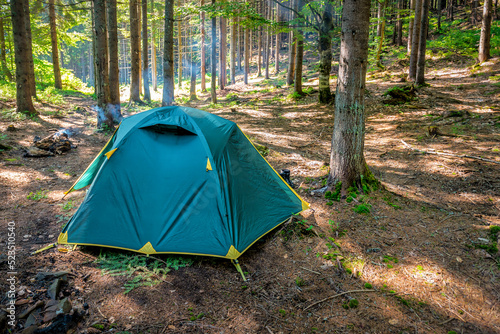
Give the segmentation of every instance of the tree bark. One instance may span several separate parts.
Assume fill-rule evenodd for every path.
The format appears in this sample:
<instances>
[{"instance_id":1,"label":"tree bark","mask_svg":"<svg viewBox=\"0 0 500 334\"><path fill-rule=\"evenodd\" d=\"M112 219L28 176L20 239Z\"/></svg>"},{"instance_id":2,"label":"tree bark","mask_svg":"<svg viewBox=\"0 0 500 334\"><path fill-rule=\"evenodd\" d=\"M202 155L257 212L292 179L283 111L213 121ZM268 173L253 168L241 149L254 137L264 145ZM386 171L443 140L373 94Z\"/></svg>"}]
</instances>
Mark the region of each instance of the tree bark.
<instances>
[{"instance_id":1,"label":"tree bark","mask_svg":"<svg viewBox=\"0 0 500 334\"><path fill-rule=\"evenodd\" d=\"M217 68L217 45L216 41L217 37L216 24L216 17L212 15L211 40L212 49L211 52L211 101L213 104L217 104L216 86L217 74L216 76ZM211 0L212 6L215 6L215 0Z\"/></svg>"},{"instance_id":2,"label":"tree bark","mask_svg":"<svg viewBox=\"0 0 500 334\"><path fill-rule=\"evenodd\" d=\"M303 31L300 29L297 38L296 64L294 82L294 93L297 93L304 96L302 89L302 77L303 55ZM300 12L303 6L303 0L297 0L297 10Z\"/></svg>"},{"instance_id":3,"label":"tree bark","mask_svg":"<svg viewBox=\"0 0 500 334\"><path fill-rule=\"evenodd\" d=\"M151 99L149 85L149 75L148 52L149 49L148 44L148 31L147 8L147 0L142 0L142 42L143 40L142 49L142 54L143 62L142 71L144 94L144 100L150 103Z\"/></svg>"},{"instance_id":4,"label":"tree bark","mask_svg":"<svg viewBox=\"0 0 500 334\"><path fill-rule=\"evenodd\" d=\"M377 37L380 37L382 33L382 28L383 14L385 3L385 1L376 1L378 2L377 19Z\"/></svg>"},{"instance_id":5,"label":"tree bark","mask_svg":"<svg viewBox=\"0 0 500 334\"><path fill-rule=\"evenodd\" d=\"M249 73L249 69L250 71L249 65L250 49L249 51L250 46L249 33L249 28L245 28L244 31L244 83L248 85Z\"/></svg>"},{"instance_id":6,"label":"tree bark","mask_svg":"<svg viewBox=\"0 0 500 334\"><path fill-rule=\"evenodd\" d=\"M319 48L320 57L319 76L319 102L324 104L332 102L332 96L330 88L330 74L332 61L331 38L332 40L333 20L332 15L333 9L331 3L326 2L322 20L320 25Z\"/></svg>"},{"instance_id":7,"label":"tree bark","mask_svg":"<svg viewBox=\"0 0 500 334\"><path fill-rule=\"evenodd\" d=\"M190 28L191 33L190 44L191 44L190 61L191 66L190 67L190 101L194 101L197 100L196 89L196 65L194 57L194 39L192 29Z\"/></svg>"},{"instance_id":8,"label":"tree bark","mask_svg":"<svg viewBox=\"0 0 500 334\"><path fill-rule=\"evenodd\" d=\"M49 12L49 23L50 27L51 41L52 59L54 75L55 85L54 85L56 89L62 89L61 71L60 70L59 59L58 42L57 37L56 20L54 0L49 0L48 8Z\"/></svg>"},{"instance_id":9,"label":"tree bark","mask_svg":"<svg viewBox=\"0 0 500 334\"><path fill-rule=\"evenodd\" d=\"M0 17L0 58L2 70L2 72L7 81L12 81L13 79L12 75L9 70L7 66L6 53L5 37L4 32L4 28L3 19L4 18Z\"/></svg>"},{"instance_id":10,"label":"tree bark","mask_svg":"<svg viewBox=\"0 0 500 334\"><path fill-rule=\"evenodd\" d=\"M415 12L415 0L409 0L410 2L410 12L409 10L410 16L408 32L407 49L407 54L410 55L411 55L412 43L413 36L413 32L414 20L411 19L411 14Z\"/></svg>"},{"instance_id":11,"label":"tree bark","mask_svg":"<svg viewBox=\"0 0 500 334\"><path fill-rule=\"evenodd\" d=\"M110 94L109 103L117 110L121 117L120 111L121 107L120 102L119 73L118 39L117 18L117 0L108 0L107 4L108 24L108 39L109 61L109 88Z\"/></svg>"},{"instance_id":12,"label":"tree bark","mask_svg":"<svg viewBox=\"0 0 500 334\"><path fill-rule=\"evenodd\" d=\"M295 33L292 29L289 34L289 64L287 76L287 83L290 87L294 82L295 67L296 49L296 40ZM291 19L294 20L295 18L295 13L291 12ZM294 5L294 1L292 0L291 0L290 5L293 9Z\"/></svg>"},{"instance_id":13,"label":"tree bark","mask_svg":"<svg viewBox=\"0 0 500 334\"><path fill-rule=\"evenodd\" d=\"M140 98L140 76L139 78L140 70L140 29L138 15L138 0L129 0L130 14L130 36L131 58L131 73L130 96L130 103L137 103L141 104L143 103Z\"/></svg>"},{"instance_id":14,"label":"tree bark","mask_svg":"<svg viewBox=\"0 0 500 334\"><path fill-rule=\"evenodd\" d=\"M201 25L200 29L201 35L201 47L200 45L201 51L201 88L202 92L206 92L206 58L205 41L206 37L205 24L205 13L203 10L201 13ZM204 6L204 0L201 0L200 6Z\"/></svg>"},{"instance_id":15,"label":"tree bark","mask_svg":"<svg viewBox=\"0 0 500 334\"><path fill-rule=\"evenodd\" d=\"M416 79L415 82L416 85L423 85L425 82L425 58L426 46L428 27L428 20L429 6L430 0L422 0L423 2L422 7L420 36L419 39L419 45L417 61Z\"/></svg>"},{"instance_id":16,"label":"tree bark","mask_svg":"<svg viewBox=\"0 0 500 334\"><path fill-rule=\"evenodd\" d=\"M258 37L258 71L257 76L260 77L262 76L262 27L259 27L257 31Z\"/></svg>"},{"instance_id":17,"label":"tree bark","mask_svg":"<svg viewBox=\"0 0 500 334\"><path fill-rule=\"evenodd\" d=\"M227 41L226 24L225 19L221 16L219 20L219 28L220 26L219 32L220 36L219 41L219 89L224 90L226 82L226 53Z\"/></svg>"},{"instance_id":18,"label":"tree bark","mask_svg":"<svg viewBox=\"0 0 500 334\"><path fill-rule=\"evenodd\" d=\"M153 91L157 92L157 64L156 47L155 42L156 38L155 33L156 26L155 25L155 21L154 19L152 20L151 37L151 69L152 85ZM150 0L150 11L153 18L156 16L155 15L154 4L154 0Z\"/></svg>"},{"instance_id":19,"label":"tree bark","mask_svg":"<svg viewBox=\"0 0 500 334\"><path fill-rule=\"evenodd\" d=\"M370 9L370 0L345 0L343 4L343 10L341 34L341 46L339 64L339 70L335 103L335 116L330 163L331 168L328 181L328 185L331 190L338 182L342 182L342 194L345 195L346 189L354 185L361 189L362 178L368 179L373 177L366 164L364 156L365 116L365 106L364 97L367 65Z\"/></svg>"},{"instance_id":20,"label":"tree bark","mask_svg":"<svg viewBox=\"0 0 500 334\"><path fill-rule=\"evenodd\" d=\"M233 17L233 23L231 26L231 33L230 54L230 74L231 84L235 84L236 82L235 78L236 68L236 63L235 59L236 53L236 44L237 40L236 31L237 31L236 22L237 22L236 17Z\"/></svg>"},{"instance_id":21,"label":"tree bark","mask_svg":"<svg viewBox=\"0 0 500 334\"><path fill-rule=\"evenodd\" d=\"M278 74L279 74L279 59L280 41L280 32L278 31L276 35L275 55L275 73ZM280 6L277 2L276 7L276 22L279 26L280 23L280 21L279 10ZM328 1L327 4L328 5L329 5Z\"/></svg>"},{"instance_id":22,"label":"tree bark","mask_svg":"<svg viewBox=\"0 0 500 334\"><path fill-rule=\"evenodd\" d=\"M397 12L397 24L396 22L397 29L396 44L397 46L401 46L403 45L403 41L402 37L403 33L403 22L401 18L401 12L403 9L403 4L402 0L396 0L398 1L397 4L398 11Z\"/></svg>"},{"instance_id":23,"label":"tree bark","mask_svg":"<svg viewBox=\"0 0 500 334\"><path fill-rule=\"evenodd\" d=\"M265 79L269 79L269 73L270 53L270 29L269 25L266 29L265 44L264 50L265 68ZM268 18L270 17L270 8L269 3L265 3L265 17Z\"/></svg>"},{"instance_id":24,"label":"tree bark","mask_svg":"<svg viewBox=\"0 0 500 334\"><path fill-rule=\"evenodd\" d=\"M174 26L174 6L172 0L165 0L165 11L164 40L163 73L163 85L162 106L169 106L173 105L174 99Z\"/></svg>"},{"instance_id":25,"label":"tree bark","mask_svg":"<svg viewBox=\"0 0 500 334\"><path fill-rule=\"evenodd\" d=\"M415 0L415 15L413 27L412 42L410 58L409 71L409 80L413 81L416 77L416 72L418 52L419 41L421 25L422 3L423 0Z\"/></svg>"},{"instance_id":26,"label":"tree bark","mask_svg":"<svg viewBox=\"0 0 500 334\"><path fill-rule=\"evenodd\" d=\"M442 2L444 0L438 0L438 5L437 16L438 14L437 21L437 31L439 32L441 30L441 26Z\"/></svg>"},{"instance_id":27,"label":"tree bark","mask_svg":"<svg viewBox=\"0 0 500 334\"><path fill-rule=\"evenodd\" d=\"M16 111L22 113L26 113L30 115L36 115L38 114L34 107L32 100L32 93L31 80L33 80L30 65L30 60L32 63L32 53L30 53L30 47L31 41L26 31L25 17L26 13L24 6L28 7L28 16L29 14L29 0L11 0L10 4L12 23L15 59L16 91Z\"/></svg>"},{"instance_id":28,"label":"tree bark","mask_svg":"<svg viewBox=\"0 0 500 334\"><path fill-rule=\"evenodd\" d=\"M480 62L483 62L491 58L490 53L491 44L490 46L491 37L491 25L492 17L491 13L492 9L492 0L485 0L483 10L483 17L480 37L479 52L478 57Z\"/></svg>"},{"instance_id":29,"label":"tree bark","mask_svg":"<svg viewBox=\"0 0 500 334\"><path fill-rule=\"evenodd\" d=\"M376 57L376 62L378 67L381 68L383 67L380 60L382 48L383 46L385 35L386 16L385 11L387 0L383 0L381 5L382 11L380 18L380 25L379 23L380 32Z\"/></svg>"}]
</instances>

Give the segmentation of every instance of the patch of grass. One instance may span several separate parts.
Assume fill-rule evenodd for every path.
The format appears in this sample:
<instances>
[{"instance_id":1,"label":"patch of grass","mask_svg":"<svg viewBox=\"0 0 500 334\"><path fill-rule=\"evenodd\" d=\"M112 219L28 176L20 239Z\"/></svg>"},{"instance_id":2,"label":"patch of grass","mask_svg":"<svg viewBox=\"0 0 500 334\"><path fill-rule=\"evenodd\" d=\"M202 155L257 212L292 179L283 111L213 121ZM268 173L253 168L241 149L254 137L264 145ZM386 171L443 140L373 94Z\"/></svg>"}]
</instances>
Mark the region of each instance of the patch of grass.
<instances>
[{"instance_id":1,"label":"patch of grass","mask_svg":"<svg viewBox=\"0 0 500 334\"><path fill-rule=\"evenodd\" d=\"M190 266L194 261L189 258L171 256L163 260L133 254L127 254L111 252L103 252L95 261L101 269L101 275L120 276L125 276L131 279L123 285L124 295L130 292L135 288L143 286L152 286L161 283L165 278L167 273L172 269L177 270L182 267Z\"/></svg>"},{"instance_id":2,"label":"patch of grass","mask_svg":"<svg viewBox=\"0 0 500 334\"><path fill-rule=\"evenodd\" d=\"M366 289L372 289L373 285L372 287L372 284L368 283L365 283L364 286Z\"/></svg>"},{"instance_id":3,"label":"patch of grass","mask_svg":"<svg viewBox=\"0 0 500 334\"><path fill-rule=\"evenodd\" d=\"M357 308L359 305L359 301L356 299L350 299L348 302L343 304L342 306L344 309Z\"/></svg>"},{"instance_id":4,"label":"patch of grass","mask_svg":"<svg viewBox=\"0 0 500 334\"><path fill-rule=\"evenodd\" d=\"M295 279L295 283L297 287L301 287L305 285L306 284L304 280L302 278L298 277Z\"/></svg>"},{"instance_id":5,"label":"patch of grass","mask_svg":"<svg viewBox=\"0 0 500 334\"><path fill-rule=\"evenodd\" d=\"M372 206L369 204L358 204L360 205L356 205L353 209L353 211L359 214L366 214L370 213L371 209Z\"/></svg>"},{"instance_id":6,"label":"patch of grass","mask_svg":"<svg viewBox=\"0 0 500 334\"><path fill-rule=\"evenodd\" d=\"M279 309L278 311L279 313L282 317L286 316L286 311L283 309Z\"/></svg>"},{"instance_id":7,"label":"patch of grass","mask_svg":"<svg viewBox=\"0 0 500 334\"><path fill-rule=\"evenodd\" d=\"M391 196L389 195L387 195L383 197L383 199L386 203L387 204L397 210L397 209L401 209L401 206L397 205L391 202L393 201L393 200ZM397 202L397 199L396 200Z\"/></svg>"},{"instance_id":8,"label":"patch of grass","mask_svg":"<svg viewBox=\"0 0 500 334\"><path fill-rule=\"evenodd\" d=\"M48 190L42 190L42 189L35 192L31 192L25 197L28 199L35 200L33 201L38 201L44 198L48 198L47 197Z\"/></svg>"},{"instance_id":9,"label":"patch of grass","mask_svg":"<svg viewBox=\"0 0 500 334\"><path fill-rule=\"evenodd\" d=\"M69 211L75 207L74 202L70 200L63 204L61 206L62 211Z\"/></svg>"}]
</instances>

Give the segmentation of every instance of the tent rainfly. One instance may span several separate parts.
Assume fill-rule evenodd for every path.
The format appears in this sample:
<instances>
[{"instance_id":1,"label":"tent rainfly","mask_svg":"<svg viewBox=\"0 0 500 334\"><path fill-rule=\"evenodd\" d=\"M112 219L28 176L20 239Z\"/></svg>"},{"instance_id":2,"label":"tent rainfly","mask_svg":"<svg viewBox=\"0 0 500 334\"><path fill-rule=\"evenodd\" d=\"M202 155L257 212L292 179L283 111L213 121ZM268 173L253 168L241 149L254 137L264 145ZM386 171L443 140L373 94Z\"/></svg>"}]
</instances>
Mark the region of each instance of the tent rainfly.
<instances>
[{"instance_id":1,"label":"tent rainfly","mask_svg":"<svg viewBox=\"0 0 500 334\"><path fill-rule=\"evenodd\" d=\"M67 193L90 185L82 204L64 228L58 239L59 244L103 246L133 251L145 254L161 254L165 253L213 256L234 260L239 272L238 257L260 238L295 214L307 209L309 205L289 186L260 154L241 130L234 122L203 111L191 108L173 106L157 108L134 115L124 119L109 141Z\"/></svg>"}]
</instances>

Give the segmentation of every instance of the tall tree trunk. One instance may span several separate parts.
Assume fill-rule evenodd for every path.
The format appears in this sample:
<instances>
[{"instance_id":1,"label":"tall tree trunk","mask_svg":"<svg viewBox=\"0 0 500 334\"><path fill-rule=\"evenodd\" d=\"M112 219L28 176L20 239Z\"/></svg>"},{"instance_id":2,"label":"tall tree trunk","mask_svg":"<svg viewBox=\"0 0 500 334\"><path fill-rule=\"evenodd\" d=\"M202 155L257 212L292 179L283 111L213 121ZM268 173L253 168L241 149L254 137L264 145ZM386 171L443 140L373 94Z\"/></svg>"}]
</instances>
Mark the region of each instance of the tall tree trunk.
<instances>
[{"instance_id":1,"label":"tall tree trunk","mask_svg":"<svg viewBox=\"0 0 500 334\"><path fill-rule=\"evenodd\" d=\"M26 13L24 7L27 6L29 11L29 0L11 0L10 4L12 23L15 59L16 91L16 112L26 113L30 115L34 115L38 114L34 107L32 100L30 75L32 75L30 65L30 58L32 60L32 53L29 52L30 49L28 45L32 43L26 31L25 18Z\"/></svg>"},{"instance_id":2,"label":"tall tree trunk","mask_svg":"<svg viewBox=\"0 0 500 334\"><path fill-rule=\"evenodd\" d=\"M437 16L438 14L437 21L437 31L439 32L441 29L441 25L442 7L442 1L444 0L438 0L438 5Z\"/></svg>"},{"instance_id":3,"label":"tall tree trunk","mask_svg":"<svg viewBox=\"0 0 500 334\"><path fill-rule=\"evenodd\" d=\"M178 41L178 85L179 91L182 87L183 69L183 56L182 35L182 22L181 18L178 18L177 21ZM181 0L179 0L178 5L179 9L181 6Z\"/></svg>"},{"instance_id":4,"label":"tall tree trunk","mask_svg":"<svg viewBox=\"0 0 500 334\"><path fill-rule=\"evenodd\" d=\"M378 2L377 19L377 37L380 37L382 33L382 24L384 13L384 11L385 1L380 0L382 1L376 1Z\"/></svg>"},{"instance_id":5,"label":"tall tree trunk","mask_svg":"<svg viewBox=\"0 0 500 334\"><path fill-rule=\"evenodd\" d=\"M428 22L429 6L430 0L422 0L423 3L422 6L421 23L419 41L417 65L415 85L423 85L425 82L425 58L426 46L428 27Z\"/></svg>"},{"instance_id":6,"label":"tall tree trunk","mask_svg":"<svg viewBox=\"0 0 500 334\"><path fill-rule=\"evenodd\" d=\"M354 185L361 189L362 178L366 180L373 178L366 164L364 156L365 116L365 106L364 97L367 65L370 9L370 0L344 0L343 9L341 35L341 45L335 105L334 129L332 140L332 149L330 161L331 167L328 182L330 190L337 182L342 182L342 194L346 194L346 189Z\"/></svg>"},{"instance_id":7,"label":"tall tree trunk","mask_svg":"<svg viewBox=\"0 0 500 334\"><path fill-rule=\"evenodd\" d=\"M172 0L165 0L165 11L164 40L163 73L163 85L162 106L171 106L174 101L174 28L174 6Z\"/></svg>"},{"instance_id":8,"label":"tall tree trunk","mask_svg":"<svg viewBox=\"0 0 500 334\"><path fill-rule=\"evenodd\" d=\"M216 41L217 37L216 24L216 17L212 15L211 40L211 44L212 48L211 53L211 101L213 104L217 104L216 86L217 74L216 76L217 66L217 45ZM215 6L215 0L211 0L212 6Z\"/></svg>"},{"instance_id":9,"label":"tall tree trunk","mask_svg":"<svg viewBox=\"0 0 500 334\"><path fill-rule=\"evenodd\" d=\"M156 26L154 18L156 17L155 15L154 4L154 0L150 0L150 10L153 20L152 18L151 39L151 71L152 83L153 91L157 92L157 64L156 47L155 42L156 38L155 29L156 31Z\"/></svg>"},{"instance_id":10,"label":"tall tree trunk","mask_svg":"<svg viewBox=\"0 0 500 334\"><path fill-rule=\"evenodd\" d=\"M141 0L137 0L137 8L138 28L139 46L139 94L144 95L142 81L143 83L142 72L142 52L141 45L142 21L142 13Z\"/></svg>"},{"instance_id":11,"label":"tall tree trunk","mask_svg":"<svg viewBox=\"0 0 500 334\"><path fill-rule=\"evenodd\" d=\"M409 0L410 2L410 16L408 32L407 49L407 55L411 55L412 44L413 34L414 21L411 17L412 12L414 15L415 11L415 1L417 0Z\"/></svg>"},{"instance_id":12,"label":"tall tree trunk","mask_svg":"<svg viewBox=\"0 0 500 334\"><path fill-rule=\"evenodd\" d=\"M297 38L296 64L294 82L294 92L304 96L302 89L302 78L303 56L303 49L304 49L303 45L304 41L303 31L300 29ZM300 12L303 6L303 0L297 0L297 10Z\"/></svg>"},{"instance_id":13,"label":"tall tree trunk","mask_svg":"<svg viewBox=\"0 0 500 334\"><path fill-rule=\"evenodd\" d=\"M396 45L398 46L402 46L403 44L402 36L403 34L403 23L401 17L401 12L403 9L403 0L397 0L397 9L398 7L397 14L397 21L396 26L397 24L397 30Z\"/></svg>"},{"instance_id":14,"label":"tall tree trunk","mask_svg":"<svg viewBox=\"0 0 500 334\"><path fill-rule=\"evenodd\" d=\"M269 79L269 73L270 53L270 28L268 25L266 28L265 45L264 49L265 69L265 79ZM265 5L265 17L268 18L270 17L270 6L268 1Z\"/></svg>"},{"instance_id":15,"label":"tall tree trunk","mask_svg":"<svg viewBox=\"0 0 500 334\"><path fill-rule=\"evenodd\" d=\"M142 104L140 97L140 76L139 78L140 70L140 29L138 17L138 0L129 0L130 14L130 36L131 58L131 74L130 97L130 103L137 103ZM98 47L97 50L101 50ZM97 19L96 22L97 25Z\"/></svg>"},{"instance_id":16,"label":"tall tree trunk","mask_svg":"<svg viewBox=\"0 0 500 334\"><path fill-rule=\"evenodd\" d=\"M118 121L118 118L121 118L121 113L119 79L120 74L119 69L118 42L117 15L117 0L107 0L108 28L108 40L109 62L109 83L110 97L109 102L118 115L115 117L115 121Z\"/></svg>"},{"instance_id":17,"label":"tall tree trunk","mask_svg":"<svg viewBox=\"0 0 500 334\"><path fill-rule=\"evenodd\" d=\"M51 41L52 57L54 76L55 84L55 88L62 89L62 84L60 68L59 61L59 56L57 35L56 24L56 20L54 0L49 0L48 11L49 9L49 21L51 37Z\"/></svg>"},{"instance_id":18,"label":"tall tree trunk","mask_svg":"<svg viewBox=\"0 0 500 334\"><path fill-rule=\"evenodd\" d=\"M32 38L31 23L30 14L29 1L24 4L24 21L26 29L26 34L29 41L27 45L28 51L31 55L33 54L32 45ZM32 97L37 98L34 65L33 59L32 55L29 59L29 68L30 74L28 78L30 82L29 86L30 88L30 92Z\"/></svg>"},{"instance_id":19,"label":"tall tree trunk","mask_svg":"<svg viewBox=\"0 0 500 334\"><path fill-rule=\"evenodd\" d=\"M278 31L276 35L275 56L275 73L278 74L279 74L279 59L280 41L280 32ZM280 22L279 9L280 6L277 2L276 7L276 22L279 26Z\"/></svg>"},{"instance_id":20,"label":"tall tree trunk","mask_svg":"<svg viewBox=\"0 0 500 334\"><path fill-rule=\"evenodd\" d=\"M454 8L453 0L448 0L447 5L447 17L450 22L453 22L454 18Z\"/></svg>"},{"instance_id":21,"label":"tall tree trunk","mask_svg":"<svg viewBox=\"0 0 500 334\"><path fill-rule=\"evenodd\" d=\"M332 100L332 96L330 88L330 75L332 60L331 40L332 38L333 22L332 15L333 9L331 3L326 2L320 28L319 45L320 60L319 75L319 103L330 103Z\"/></svg>"},{"instance_id":22,"label":"tall tree trunk","mask_svg":"<svg viewBox=\"0 0 500 334\"><path fill-rule=\"evenodd\" d=\"M376 62L378 67L381 68L383 67L380 60L382 48L383 46L385 35L386 16L385 11L387 0L383 0L381 5L382 11L380 18L380 25L379 23L380 32L376 57Z\"/></svg>"},{"instance_id":23,"label":"tall tree trunk","mask_svg":"<svg viewBox=\"0 0 500 334\"><path fill-rule=\"evenodd\" d=\"M481 63L487 60L491 57L490 54L491 28L492 14L491 16L492 4L492 0L485 0L483 10L483 17L480 38L479 51L478 58Z\"/></svg>"},{"instance_id":24,"label":"tall tree trunk","mask_svg":"<svg viewBox=\"0 0 500 334\"><path fill-rule=\"evenodd\" d=\"M248 85L249 74L249 70L250 70L249 66L250 48L249 32L249 28L245 28L244 31L244 83Z\"/></svg>"},{"instance_id":25,"label":"tall tree trunk","mask_svg":"<svg viewBox=\"0 0 500 334\"><path fill-rule=\"evenodd\" d=\"M415 0L415 13L413 29L412 44L410 57L409 72L409 80L413 81L416 77L416 72L418 52L419 41L422 9L422 0Z\"/></svg>"},{"instance_id":26,"label":"tall tree trunk","mask_svg":"<svg viewBox=\"0 0 500 334\"><path fill-rule=\"evenodd\" d=\"M296 34L292 29L289 34L289 64L287 76L287 83L290 87L293 84L294 80L295 69L296 47L296 39L295 34ZM290 12L291 20L295 20L295 13L291 11ZM294 2L295 1L291 0L290 5L292 7L294 7Z\"/></svg>"},{"instance_id":27,"label":"tall tree trunk","mask_svg":"<svg viewBox=\"0 0 500 334\"><path fill-rule=\"evenodd\" d=\"M194 55L194 38L193 36L194 34L190 28L191 33L190 44L191 44L190 61L191 66L190 67L190 101L194 101L197 100L196 89L196 65Z\"/></svg>"},{"instance_id":28,"label":"tall tree trunk","mask_svg":"<svg viewBox=\"0 0 500 334\"><path fill-rule=\"evenodd\" d=\"M233 17L233 23L231 26L231 34L230 55L230 72L231 84L235 84L236 82L235 78L236 68L235 55L236 57L236 46L237 38L236 33L237 29L236 25L237 21L236 17Z\"/></svg>"},{"instance_id":29,"label":"tall tree trunk","mask_svg":"<svg viewBox=\"0 0 500 334\"><path fill-rule=\"evenodd\" d=\"M258 37L258 71L257 76L260 77L262 76L262 27L259 27L257 31Z\"/></svg>"},{"instance_id":30,"label":"tall tree trunk","mask_svg":"<svg viewBox=\"0 0 500 334\"><path fill-rule=\"evenodd\" d=\"M238 38L237 43L237 61L238 69L241 73L242 69L242 64L241 60L242 56L242 27L238 22L237 31ZM236 21L239 22L240 18L238 17L236 17Z\"/></svg>"},{"instance_id":31,"label":"tall tree trunk","mask_svg":"<svg viewBox=\"0 0 500 334\"><path fill-rule=\"evenodd\" d=\"M206 59L205 40L206 36L205 25L205 13L203 10L201 13L201 25L200 29L201 33L201 82L201 88L202 92L206 92ZM201 0L201 6L205 5L204 4L204 0Z\"/></svg>"},{"instance_id":32,"label":"tall tree trunk","mask_svg":"<svg viewBox=\"0 0 500 334\"><path fill-rule=\"evenodd\" d=\"M143 61L142 72L144 92L144 100L150 103L151 99L149 85L149 76L148 53L149 48L148 45L148 31L147 8L147 0L142 0L142 38L143 44L142 53Z\"/></svg>"},{"instance_id":33,"label":"tall tree trunk","mask_svg":"<svg viewBox=\"0 0 500 334\"><path fill-rule=\"evenodd\" d=\"M227 39L225 19L221 16L219 19L219 28L220 26L219 32L220 36L219 41L219 89L224 91L226 80L226 53Z\"/></svg>"},{"instance_id":34,"label":"tall tree trunk","mask_svg":"<svg viewBox=\"0 0 500 334\"><path fill-rule=\"evenodd\" d=\"M108 46L107 31L106 8L106 0L94 0L95 33L95 44L96 50L102 50L102 52L96 52L95 62L96 64L96 93L98 110L97 117L97 127L101 127L104 123L110 128L114 128L114 121L109 112L108 114L108 105L110 100L109 79L108 54L107 55Z\"/></svg>"},{"instance_id":35,"label":"tall tree trunk","mask_svg":"<svg viewBox=\"0 0 500 334\"><path fill-rule=\"evenodd\" d=\"M2 70L2 72L7 81L12 81L13 79L12 75L9 70L7 66L6 53L5 37L4 32L4 28L3 19L4 18L0 17L0 58Z\"/></svg>"}]
</instances>

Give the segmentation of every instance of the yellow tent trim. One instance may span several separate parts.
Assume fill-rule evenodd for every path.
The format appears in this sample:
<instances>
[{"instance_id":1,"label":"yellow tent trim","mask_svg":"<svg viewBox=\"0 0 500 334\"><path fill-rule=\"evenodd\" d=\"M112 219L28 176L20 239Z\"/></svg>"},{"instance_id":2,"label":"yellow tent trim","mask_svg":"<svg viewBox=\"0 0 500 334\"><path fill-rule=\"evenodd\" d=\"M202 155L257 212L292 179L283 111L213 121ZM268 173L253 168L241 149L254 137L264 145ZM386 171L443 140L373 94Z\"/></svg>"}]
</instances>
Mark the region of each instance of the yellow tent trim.
<instances>
[{"instance_id":1,"label":"yellow tent trim","mask_svg":"<svg viewBox=\"0 0 500 334\"><path fill-rule=\"evenodd\" d=\"M279 177L282 181L283 183L287 185L290 190L299 198L302 204L302 212L310 207L310 204L302 199L296 192L287 182L283 180L279 174L269 163L262 155L257 149L253 143L241 128L237 125L240 130L245 136L250 143L251 143L254 148L264 160Z\"/></svg>"},{"instance_id":2,"label":"yellow tent trim","mask_svg":"<svg viewBox=\"0 0 500 334\"><path fill-rule=\"evenodd\" d=\"M105 155L109 161L110 158L117 149L117 148L114 149L106 153L105 154Z\"/></svg>"},{"instance_id":3,"label":"yellow tent trim","mask_svg":"<svg viewBox=\"0 0 500 334\"><path fill-rule=\"evenodd\" d=\"M68 233L66 232L64 233L60 233L59 237L58 238L58 243L61 244L67 244L68 242Z\"/></svg>"},{"instance_id":4,"label":"yellow tent trim","mask_svg":"<svg viewBox=\"0 0 500 334\"><path fill-rule=\"evenodd\" d=\"M211 159L207 158L207 162L206 171L210 171L213 170L211 165L210 160Z\"/></svg>"},{"instance_id":5,"label":"yellow tent trim","mask_svg":"<svg viewBox=\"0 0 500 334\"><path fill-rule=\"evenodd\" d=\"M148 242L140 249L136 251L138 252L146 254L155 254L156 252L156 250L155 250L150 242Z\"/></svg>"},{"instance_id":6,"label":"yellow tent trim","mask_svg":"<svg viewBox=\"0 0 500 334\"><path fill-rule=\"evenodd\" d=\"M225 257L231 259L237 259L241 254L232 244L228 252Z\"/></svg>"}]
</instances>

